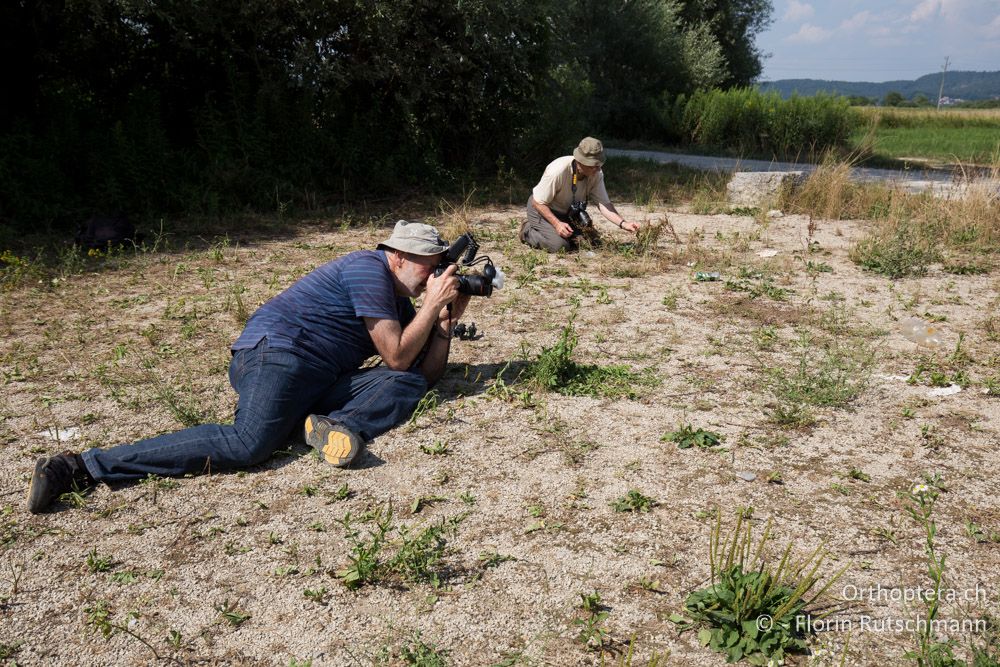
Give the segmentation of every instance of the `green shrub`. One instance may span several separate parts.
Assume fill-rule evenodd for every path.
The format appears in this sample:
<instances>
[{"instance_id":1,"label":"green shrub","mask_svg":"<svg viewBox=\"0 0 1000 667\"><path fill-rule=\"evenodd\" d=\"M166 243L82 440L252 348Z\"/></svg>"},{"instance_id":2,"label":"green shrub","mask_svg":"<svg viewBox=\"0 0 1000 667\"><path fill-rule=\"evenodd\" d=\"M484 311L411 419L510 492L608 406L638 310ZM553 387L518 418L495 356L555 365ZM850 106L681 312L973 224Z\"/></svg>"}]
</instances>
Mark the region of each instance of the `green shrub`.
<instances>
[{"instance_id":1,"label":"green shrub","mask_svg":"<svg viewBox=\"0 0 1000 667\"><path fill-rule=\"evenodd\" d=\"M764 93L752 88L735 88L727 90L697 91L687 102L682 115L672 110L664 113L671 119L678 119L681 125L679 135L688 143L734 151L741 155L761 155L793 158L805 154L820 154L826 150L847 147L851 132L861 124L860 116L851 109L846 99L827 95L804 97L794 96L784 101L777 92Z\"/></svg>"}]
</instances>

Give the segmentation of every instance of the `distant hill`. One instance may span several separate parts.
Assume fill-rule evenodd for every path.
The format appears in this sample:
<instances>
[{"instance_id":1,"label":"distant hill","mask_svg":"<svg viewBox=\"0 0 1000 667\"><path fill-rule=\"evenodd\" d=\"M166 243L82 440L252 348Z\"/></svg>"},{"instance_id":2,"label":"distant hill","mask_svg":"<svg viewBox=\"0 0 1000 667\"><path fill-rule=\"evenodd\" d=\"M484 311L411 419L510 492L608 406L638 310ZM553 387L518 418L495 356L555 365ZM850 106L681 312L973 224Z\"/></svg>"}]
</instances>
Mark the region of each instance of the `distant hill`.
<instances>
[{"instance_id":1,"label":"distant hill","mask_svg":"<svg viewBox=\"0 0 1000 667\"><path fill-rule=\"evenodd\" d=\"M853 95L882 99L890 91L900 92L907 100L918 94L922 94L932 101L936 101L941 81L941 72L922 76L915 80L902 80L882 82L855 82L808 79L786 79L769 82L763 82L759 84L761 91L777 90L783 97L788 97L794 92L806 97L821 92L848 96ZM953 98L960 98L964 100L979 100L1000 97L1000 71L986 72L964 71L948 71L945 76L944 95Z\"/></svg>"}]
</instances>

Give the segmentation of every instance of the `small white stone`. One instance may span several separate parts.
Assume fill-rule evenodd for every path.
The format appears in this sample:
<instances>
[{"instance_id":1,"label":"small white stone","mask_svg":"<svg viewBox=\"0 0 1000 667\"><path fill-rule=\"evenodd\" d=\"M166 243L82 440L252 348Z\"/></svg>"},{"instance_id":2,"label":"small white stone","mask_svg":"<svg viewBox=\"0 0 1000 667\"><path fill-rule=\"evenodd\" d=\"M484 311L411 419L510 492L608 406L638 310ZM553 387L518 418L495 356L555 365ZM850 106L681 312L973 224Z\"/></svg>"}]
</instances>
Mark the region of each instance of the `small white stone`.
<instances>
[{"instance_id":1,"label":"small white stone","mask_svg":"<svg viewBox=\"0 0 1000 667\"><path fill-rule=\"evenodd\" d=\"M762 258L768 258L776 256L778 254L778 250L774 249L766 248L758 252L757 255Z\"/></svg>"},{"instance_id":2,"label":"small white stone","mask_svg":"<svg viewBox=\"0 0 1000 667\"><path fill-rule=\"evenodd\" d=\"M768 211L767 217L772 219L784 217L782 211L774 209Z\"/></svg>"},{"instance_id":3,"label":"small white stone","mask_svg":"<svg viewBox=\"0 0 1000 667\"><path fill-rule=\"evenodd\" d=\"M749 472L742 471L736 473L736 476L741 479L748 482L753 482L756 478L756 474Z\"/></svg>"},{"instance_id":4,"label":"small white stone","mask_svg":"<svg viewBox=\"0 0 1000 667\"><path fill-rule=\"evenodd\" d=\"M76 427L52 427L34 434L37 436L57 441L68 441L78 439L81 434L80 428Z\"/></svg>"},{"instance_id":5,"label":"small white stone","mask_svg":"<svg viewBox=\"0 0 1000 667\"><path fill-rule=\"evenodd\" d=\"M927 395L931 397L935 397L953 395L959 393L962 389L960 385L952 384L947 387L941 387L930 390Z\"/></svg>"},{"instance_id":6,"label":"small white stone","mask_svg":"<svg viewBox=\"0 0 1000 667\"><path fill-rule=\"evenodd\" d=\"M899 381L908 381L911 376L905 375L877 374L875 374L875 377L886 380Z\"/></svg>"}]
</instances>

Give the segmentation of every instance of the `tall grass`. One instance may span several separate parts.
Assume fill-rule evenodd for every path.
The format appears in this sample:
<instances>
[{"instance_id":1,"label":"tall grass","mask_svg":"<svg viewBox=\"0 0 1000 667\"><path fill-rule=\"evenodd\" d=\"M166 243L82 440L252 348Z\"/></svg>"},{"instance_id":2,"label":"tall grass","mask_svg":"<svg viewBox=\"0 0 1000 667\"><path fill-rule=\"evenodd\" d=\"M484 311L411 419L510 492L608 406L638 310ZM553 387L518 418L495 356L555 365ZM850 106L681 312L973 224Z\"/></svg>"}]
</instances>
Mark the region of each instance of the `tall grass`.
<instances>
[{"instance_id":1,"label":"tall grass","mask_svg":"<svg viewBox=\"0 0 1000 667\"><path fill-rule=\"evenodd\" d=\"M958 187L949 196L935 196L929 192L910 194L886 184L858 183L850 180L850 163L827 160L809 176L803 185L785 198L780 204L787 210L827 219L866 219L876 221L851 251L851 259L866 269L894 278L924 274L932 263L943 262L945 269L957 272L979 272L995 262L1000 249L1000 196L996 185L1000 176L1000 160L995 159L989 178Z\"/></svg>"},{"instance_id":2,"label":"tall grass","mask_svg":"<svg viewBox=\"0 0 1000 667\"><path fill-rule=\"evenodd\" d=\"M953 163L960 162L987 165L997 162L996 157L1000 149L1000 109L956 110L875 108L867 107L858 110L858 114L864 119L871 137L871 152L874 157L891 160L910 159L928 159ZM851 140L856 143L866 140L857 129Z\"/></svg>"},{"instance_id":3,"label":"tall grass","mask_svg":"<svg viewBox=\"0 0 1000 667\"><path fill-rule=\"evenodd\" d=\"M779 158L791 158L819 155L832 148L846 148L852 131L861 125L861 117L853 111L845 98L823 95L808 97L793 96L785 101L777 92L763 93L753 88L737 88L726 90L699 91L689 99L679 119L685 141L697 145L734 150L743 155L762 155Z\"/></svg>"},{"instance_id":4,"label":"tall grass","mask_svg":"<svg viewBox=\"0 0 1000 667\"><path fill-rule=\"evenodd\" d=\"M973 109L951 110L894 108L876 107L861 107L856 109L865 121L874 121L879 127L892 128L960 128L977 127L996 128L1000 127L1000 109Z\"/></svg>"}]
</instances>

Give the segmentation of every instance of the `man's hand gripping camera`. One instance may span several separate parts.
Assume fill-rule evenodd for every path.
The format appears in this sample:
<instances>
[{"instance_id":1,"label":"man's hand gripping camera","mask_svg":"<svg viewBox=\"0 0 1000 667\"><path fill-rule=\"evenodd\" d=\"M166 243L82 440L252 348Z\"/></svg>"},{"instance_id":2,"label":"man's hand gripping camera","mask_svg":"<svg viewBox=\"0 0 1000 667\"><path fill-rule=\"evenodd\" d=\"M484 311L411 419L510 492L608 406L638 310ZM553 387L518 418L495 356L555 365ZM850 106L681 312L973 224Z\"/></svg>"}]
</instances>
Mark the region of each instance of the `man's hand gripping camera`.
<instances>
[{"instance_id":1,"label":"man's hand gripping camera","mask_svg":"<svg viewBox=\"0 0 1000 667\"><path fill-rule=\"evenodd\" d=\"M435 270L435 276L440 276L451 264L456 264L460 270L482 265L480 273L464 273L456 276L459 282L458 292L475 296L491 296L493 290L502 288L505 276L502 270L495 266L491 259L486 255L476 258L479 246L471 233L465 233L452 243L441 262Z\"/></svg>"},{"instance_id":2,"label":"man's hand gripping camera","mask_svg":"<svg viewBox=\"0 0 1000 667\"><path fill-rule=\"evenodd\" d=\"M572 227L573 232L570 238L575 238L579 236L584 236L588 238L595 234L592 218L586 210L587 201L574 201L567 212L569 220L568 224Z\"/></svg>"}]
</instances>

